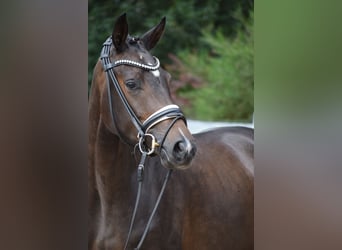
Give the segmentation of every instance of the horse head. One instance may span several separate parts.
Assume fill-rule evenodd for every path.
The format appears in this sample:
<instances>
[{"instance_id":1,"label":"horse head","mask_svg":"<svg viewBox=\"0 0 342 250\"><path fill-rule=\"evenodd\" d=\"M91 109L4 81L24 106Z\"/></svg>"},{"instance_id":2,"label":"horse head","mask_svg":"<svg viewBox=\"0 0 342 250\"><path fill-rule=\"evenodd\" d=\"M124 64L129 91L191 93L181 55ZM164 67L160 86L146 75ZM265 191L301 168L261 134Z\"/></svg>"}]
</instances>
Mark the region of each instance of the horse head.
<instances>
[{"instance_id":1,"label":"horse head","mask_svg":"<svg viewBox=\"0 0 342 250\"><path fill-rule=\"evenodd\" d=\"M171 99L168 85L171 78L170 74L160 67L159 60L149 52L156 45L163 33L165 26L165 17L157 25L140 37L129 36L126 14L122 14L116 21L112 35L105 43L101 55L101 59L103 66L103 74L107 74L107 82L108 86L106 90L107 96L103 98L106 104L103 113L105 125L124 142L130 145L139 145L141 152L153 155L159 155L163 166L168 168L183 169L188 167L196 152L196 147L192 136L186 125L186 121L178 106L173 104Z\"/></svg>"}]
</instances>

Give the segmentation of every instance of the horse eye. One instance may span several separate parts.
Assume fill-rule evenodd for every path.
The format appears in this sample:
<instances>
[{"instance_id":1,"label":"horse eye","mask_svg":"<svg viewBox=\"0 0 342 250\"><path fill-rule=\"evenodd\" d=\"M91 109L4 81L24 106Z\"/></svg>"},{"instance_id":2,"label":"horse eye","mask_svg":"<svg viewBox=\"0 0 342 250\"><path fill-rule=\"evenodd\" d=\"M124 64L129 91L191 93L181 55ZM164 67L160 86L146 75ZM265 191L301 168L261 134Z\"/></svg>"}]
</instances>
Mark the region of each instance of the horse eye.
<instances>
[{"instance_id":1,"label":"horse eye","mask_svg":"<svg viewBox=\"0 0 342 250\"><path fill-rule=\"evenodd\" d=\"M132 90L136 89L138 86L137 82L133 80L129 80L125 82L125 84L127 87L128 88Z\"/></svg>"}]
</instances>

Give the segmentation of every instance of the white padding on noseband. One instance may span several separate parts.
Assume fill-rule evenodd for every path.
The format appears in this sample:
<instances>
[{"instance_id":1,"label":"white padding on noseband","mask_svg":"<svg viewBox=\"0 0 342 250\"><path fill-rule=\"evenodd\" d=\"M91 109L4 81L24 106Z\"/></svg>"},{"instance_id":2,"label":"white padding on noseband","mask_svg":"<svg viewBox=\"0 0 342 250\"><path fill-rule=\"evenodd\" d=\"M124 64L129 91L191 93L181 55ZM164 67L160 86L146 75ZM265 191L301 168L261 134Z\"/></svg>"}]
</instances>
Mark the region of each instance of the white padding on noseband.
<instances>
[{"instance_id":1,"label":"white padding on noseband","mask_svg":"<svg viewBox=\"0 0 342 250\"><path fill-rule=\"evenodd\" d=\"M169 109L179 109L179 106L178 106L174 104L170 104L172 105L168 105L158 110L152 114L143 122L143 126L149 122L149 120L154 119L152 118L156 116L160 113L165 111ZM146 132L151 128L157 124L163 121L174 117L172 116L163 116L151 124L146 130Z\"/></svg>"},{"instance_id":2,"label":"white padding on noseband","mask_svg":"<svg viewBox=\"0 0 342 250\"><path fill-rule=\"evenodd\" d=\"M143 125L147 123L150 119L158 114L158 113L163 112L166 110L171 109L178 108L179 110L179 106L175 105L176 104L172 104L170 105L164 106L164 107L158 110L149 116L143 123Z\"/></svg>"}]
</instances>

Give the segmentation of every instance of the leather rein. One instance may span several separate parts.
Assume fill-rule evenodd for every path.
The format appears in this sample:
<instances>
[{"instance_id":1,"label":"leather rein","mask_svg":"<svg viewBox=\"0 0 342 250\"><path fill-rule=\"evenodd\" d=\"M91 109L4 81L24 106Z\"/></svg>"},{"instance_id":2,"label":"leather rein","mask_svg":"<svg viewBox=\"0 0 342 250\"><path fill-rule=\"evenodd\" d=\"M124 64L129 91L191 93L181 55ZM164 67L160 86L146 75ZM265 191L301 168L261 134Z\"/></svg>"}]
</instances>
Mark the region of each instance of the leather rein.
<instances>
[{"instance_id":1,"label":"leather rein","mask_svg":"<svg viewBox=\"0 0 342 250\"><path fill-rule=\"evenodd\" d=\"M124 94L116 77L113 69L118 66L122 65L126 65L140 68L146 71L154 71L159 69L160 65L159 60L155 57L156 65L150 65L130 60L119 60L111 63L110 54L110 50L112 46L112 39L110 36L103 44L103 46L100 57L104 71L106 72L109 106L111 116L113 124L115 124L115 118L112 106L111 85L113 85L121 100L131 120L138 132L137 136L139 140L138 144L139 149L142 154L138 167L137 172L138 189L134 208L124 249L126 249L134 226L134 222L138 209L141 193L143 178L144 166L146 157L152 155L155 151L156 147L162 147L165 140L170 130L177 120L182 119L186 124L186 120L178 105L168 105L158 110L152 114L143 122L141 122L130 105ZM151 225L152 220L158 207L168 181L173 170L169 169L166 175L161 189L144 231L136 248L136 250L140 249ZM167 128L165 134L160 143L158 143L153 135L147 131L159 123L169 119L173 119ZM150 138L151 143L147 146L147 138Z\"/></svg>"}]
</instances>

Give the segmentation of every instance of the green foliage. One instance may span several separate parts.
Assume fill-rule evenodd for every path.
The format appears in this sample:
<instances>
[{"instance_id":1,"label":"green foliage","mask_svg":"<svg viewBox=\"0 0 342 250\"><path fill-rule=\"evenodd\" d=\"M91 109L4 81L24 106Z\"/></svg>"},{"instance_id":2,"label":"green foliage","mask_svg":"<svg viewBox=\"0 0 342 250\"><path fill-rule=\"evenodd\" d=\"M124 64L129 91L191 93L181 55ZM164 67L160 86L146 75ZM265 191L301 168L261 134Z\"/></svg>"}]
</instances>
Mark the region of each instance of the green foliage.
<instances>
[{"instance_id":1,"label":"green foliage","mask_svg":"<svg viewBox=\"0 0 342 250\"><path fill-rule=\"evenodd\" d=\"M194 75L200 76L205 83L204 86L198 89L191 88L181 89L179 94L190 99L192 104L186 111L189 116L199 119L210 120L227 120L250 121L253 113L253 90L254 86L253 69L253 21L243 20L243 28L238 32L234 38L227 38L221 31L217 31L214 35L207 31L203 31L203 41L209 45L210 50L186 50L180 53L179 56L186 66L186 70L190 72Z\"/></svg>"},{"instance_id":2,"label":"green foliage","mask_svg":"<svg viewBox=\"0 0 342 250\"><path fill-rule=\"evenodd\" d=\"M186 0L167 0L163 1L157 0L142 1L132 0L89 0L88 13L88 43L89 47L88 54L88 83L90 86L93 68L98 58L102 45L105 40L112 32L114 24L116 18L123 13L127 13L130 34L138 36L141 35L159 22L162 17L166 16L167 20L166 28L162 40L153 51L153 54L159 58L162 64L169 62L168 53L172 53L177 54L177 52L187 48L198 47L198 48L207 46L200 39L202 30L213 25L222 30L224 34L228 35L235 34L238 22L231 14L238 8L249 10L253 8L253 1L249 0Z\"/></svg>"}]
</instances>

